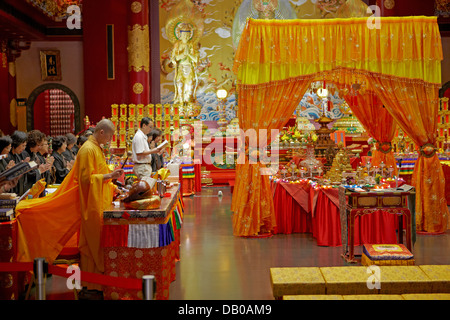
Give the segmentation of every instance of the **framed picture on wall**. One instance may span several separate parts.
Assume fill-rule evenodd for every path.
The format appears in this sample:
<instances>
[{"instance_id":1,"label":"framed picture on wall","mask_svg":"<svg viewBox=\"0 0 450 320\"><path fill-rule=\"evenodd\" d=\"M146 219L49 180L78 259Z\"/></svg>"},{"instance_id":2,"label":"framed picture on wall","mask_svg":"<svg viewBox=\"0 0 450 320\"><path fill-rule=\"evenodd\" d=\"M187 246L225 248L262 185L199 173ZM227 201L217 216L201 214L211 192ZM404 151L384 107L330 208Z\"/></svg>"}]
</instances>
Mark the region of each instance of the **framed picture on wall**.
<instances>
[{"instance_id":1,"label":"framed picture on wall","mask_svg":"<svg viewBox=\"0 0 450 320\"><path fill-rule=\"evenodd\" d=\"M41 50L40 53L41 72L41 76L43 81L58 81L62 80L61 69L60 54L60 50Z\"/></svg>"}]
</instances>

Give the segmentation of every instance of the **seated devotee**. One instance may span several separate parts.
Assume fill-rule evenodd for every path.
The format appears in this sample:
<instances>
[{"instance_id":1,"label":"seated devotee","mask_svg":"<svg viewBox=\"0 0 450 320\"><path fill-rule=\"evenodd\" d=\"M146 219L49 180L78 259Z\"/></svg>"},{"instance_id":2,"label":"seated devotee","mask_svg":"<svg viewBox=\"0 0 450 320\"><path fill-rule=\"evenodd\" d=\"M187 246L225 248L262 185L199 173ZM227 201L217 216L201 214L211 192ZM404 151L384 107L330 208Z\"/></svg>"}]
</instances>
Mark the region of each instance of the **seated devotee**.
<instances>
[{"instance_id":1,"label":"seated devotee","mask_svg":"<svg viewBox=\"0 0 450 320\"><path fill-rule=\"evenodd\" d=\"M22 154L26 147L27 141L27 133L20 131L16 130L11 136L12 141L11 148L9 155L6 159L8 163L12 160L16 165L24 161L29 161L29 157L23 158ZM19 180L17 184L11 191L19 195L20 196L24 194L27 190L25 188L25 180L26 176L22 175Z\"/></svg>"},{"instance_id":2,"label":"seated devotee","mask_svg":"<svg viewBox=\"0 0 450 320\"><path fill-rule=\"evenodd\" d=\"M41 163L46 163L50 166L49 170L45 171L42 175L42 178L44 178L47 185L54 184L56 180L55 171L56 171L54 167L53 168L54 158L49 153L49 142L50 138L49 137L45 137L42 142L39 146L39 149L36 155L40 162Z\"/></svg>"},{"instance_id":3,"label":"seated devotee","mask_svg":"<svg viewBox=\"0 0 450 320\"><path fill-rule=\"evenodd\" d=\"M114 130L114 125L109 119L103 119L97 124L94 134L84 143L77 156L73 168L55 192L43 198L24 200L19 203L16 208L16 218L18 225L17 262L32 262L35 257L45 257L51 265L68 241L79 232L78 247L80 251L80 267L81 271L103 274L104 270L103 251L101 244L101 233L103 222L102 215L104 210L110 207L113 199L114 193L118 190L111 180L121 177L124 171L120 169L111 172L106 162L101 146L111 141ZM102 292L94 291L102 288L95 284L87 284L80 294L80 298L86 294L97 294L101 297Z\"/></svg>"},{"instance_id":4,"label":"seated devotee","mask_svg":"<svg viewBox=\"0 0 450 320\"><path fill-rule=\"evenodd\" d=\"M4 136L0 137L0 156L2 156L5 158L0 159L0 173L14 166L15 162L12 160L9 161L9 163L6 159L8 156L11 149L12 140L10 136Z\"/></svg>"},{"instance_id":5,"label":"seated devotee","mask_svg":"<svg viewBox=\"0 0 450 320\"><path fill-rule=\"evenodd\" d=\"M67 162L64 158L62 154L67 148L66 140L66 136L58 136L54 138L53 137L52 146L53 151L52 155L54 159L53 166L55 169L55 183L60 184L64 179L67 175L72 167L72 162Z\"/></svg>"},{"instance_id":6,"label":"seated devotee","mask_svg":"<svg viewBox=\"0 0 450 320\"><path fill-rule=\"evenodd\" d=\"M77 138L72 133L68 133L64 136L66 137L66 142L67 144L66 149L62 154L65 159L69 162L75 160L75 156L73 152L72 153L72 149L75 145L77 141Z\"/></svg>"},{"instance_id":7,"label":"seated devotee","mask_svg":"<svg viewBox=\"0 0 450 320\"><path fill-rule=\"evenodd\" d=\"M51 166L44 161L43 162L37 157L37 153L39 150L41 145L46 138L45 134L38 130L33 130L28 133L27 144L25 149L22 154L22 158L28 158L38 164L38 168L32 170L26 173L25 184L25 190L30 189L37 181L41 179L43 173L49 170Z\"/></svg>"},{"instance_id":8,"label":"seated devotee","mask_svg":"<svg viewBox=\"0 0 450 320\"><path fill-rule=\"evenodd\" d=\"M162 149L157 153L152 154L152 162L151 160L152 171L155 172L162 168L164 165L164 159L163 155L164 153L164 149ZM151 131L149 135L151 135L152 139L152 144L151 148L156 148L162 141L162 131L156 128Z\"/></svg>"},{"instance_id":9,"label":"seated devotee","mask_svg":"<svg viewBox=\"0 0 450 320\"><path fill-rule=\"evenodd\" d=\"M77 143L76 144L72 149L73 154L76 156L78 152L81 147L88 139L88 137L84 135L80 135L77 139Z\"/></svg>"}]
</instances>

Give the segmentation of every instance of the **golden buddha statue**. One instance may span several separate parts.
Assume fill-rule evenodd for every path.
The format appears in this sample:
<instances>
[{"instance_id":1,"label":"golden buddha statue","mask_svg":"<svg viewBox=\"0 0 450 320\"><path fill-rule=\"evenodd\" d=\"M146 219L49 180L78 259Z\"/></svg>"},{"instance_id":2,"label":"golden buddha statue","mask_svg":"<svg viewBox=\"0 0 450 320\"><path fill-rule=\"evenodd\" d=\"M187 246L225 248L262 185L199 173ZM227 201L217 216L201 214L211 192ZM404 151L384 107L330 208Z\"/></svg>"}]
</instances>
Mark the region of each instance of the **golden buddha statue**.
<instances>
[{"instance_id":1,"label":"golden buddha statue","mask_svg":"<svg viewBox=\"0 0 450 320\"><path fill-rule=\"evenodd\" d=\"M187 23L180 23L176 29L180 35L179 40L175 42L172 52L171 59L175 69L175 75L174 79L175 91L174 104L179 104L184 106L195 101L197 85L198 85L197 66L199 59L199 54L193 43L190 42L194 31L192 26Z\"/></svg>"},{"instance_id":2,"label":"golden buddha statue","mask_svg":"<svg viewBox=\"0 0 450 320\"><path fill-rule=\"evenodd\" d=\"M189 118L194 117L200 113L202 107L196 103L196 94L199 83L198 74L198 66L200 63L200 58L199 49L200 45L199 41L203 34L204 26L204 19L201 12L198 9L190 0L180 0L178 4L171 10L166 23L166 34L168 39L173 45L170 57L169 66L174 69L174 87L175 91L173 104L179 106L180 116Z\"/></svg>"}]
</instances>

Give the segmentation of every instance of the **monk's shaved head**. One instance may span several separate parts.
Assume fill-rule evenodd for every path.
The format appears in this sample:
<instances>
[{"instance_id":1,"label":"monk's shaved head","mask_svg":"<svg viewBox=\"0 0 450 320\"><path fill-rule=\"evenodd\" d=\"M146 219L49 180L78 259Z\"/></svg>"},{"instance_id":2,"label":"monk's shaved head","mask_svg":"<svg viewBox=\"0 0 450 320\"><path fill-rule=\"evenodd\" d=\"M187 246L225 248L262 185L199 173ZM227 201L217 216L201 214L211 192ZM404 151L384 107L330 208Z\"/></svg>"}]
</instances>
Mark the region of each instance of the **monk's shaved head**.
<instances>
[{"instance_id":1,"label":"monk's shaved head","mask_svg":"<svg viewBox=\"0 0 450 320\"><path fill-rule=\"evenodd\" d=\"M108 119L102 119L102 120L98 122L95 128L94 133L97 133L101 131L102 130L105 132L112 133L116 130L112 121Z\"/></svg>"},{"instance_id":2,"label":"monk's shaved head","mask_svg":"<svg viewBox=\"0 0 450 320\"><path fill-rule=\"evenodd\" d=\"M102 120L98 122L95 128L93 135L99 144L103 144L104 145L111 141L112 138L115 131L115 127L112 121L108 119L102 119Z\"/></svg>"}]
</instances>

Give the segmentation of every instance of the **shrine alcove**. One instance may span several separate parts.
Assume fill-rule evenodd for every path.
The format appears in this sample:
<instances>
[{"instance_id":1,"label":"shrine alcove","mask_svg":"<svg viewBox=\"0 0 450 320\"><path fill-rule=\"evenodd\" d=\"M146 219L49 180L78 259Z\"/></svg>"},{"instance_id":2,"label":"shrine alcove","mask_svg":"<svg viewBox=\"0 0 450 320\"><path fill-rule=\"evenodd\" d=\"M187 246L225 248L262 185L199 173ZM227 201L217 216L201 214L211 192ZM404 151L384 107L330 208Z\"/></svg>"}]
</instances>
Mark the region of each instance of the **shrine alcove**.
<instances>
[{"instance_id":1,"label":"shrine alcove","mask_svg":"<svg viewBox=\"0 0 450 320\"><path fill-rule=\"evenodd\" d=\"M27 111L27 130L37 129L50 136L64 135L69 132L76 134L81 130L80 111L80 103L78 98L72 90L66 86L56 83L48 83L40 86L34 89L28 98L26 103Z\"/></svg>"}]
</instances>

